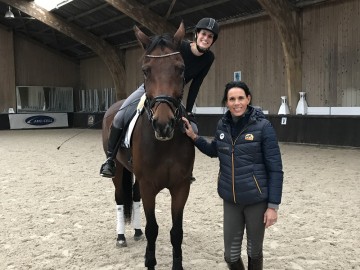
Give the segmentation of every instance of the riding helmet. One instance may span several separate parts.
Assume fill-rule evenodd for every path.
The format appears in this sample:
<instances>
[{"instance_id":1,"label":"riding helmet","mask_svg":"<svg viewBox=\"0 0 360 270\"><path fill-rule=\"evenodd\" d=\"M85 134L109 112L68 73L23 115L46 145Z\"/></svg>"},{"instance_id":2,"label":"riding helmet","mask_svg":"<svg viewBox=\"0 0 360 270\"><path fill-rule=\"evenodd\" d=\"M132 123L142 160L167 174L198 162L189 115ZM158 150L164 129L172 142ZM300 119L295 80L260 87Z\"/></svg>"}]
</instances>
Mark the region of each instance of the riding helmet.
<instances>
[{"instance_id":1,"label":"riding helmet","mask_svg":"<svg viewBox=\"0 0 360 270\"><path fill-rule=\"evenodd\" d=\"M219 26L216 20L212 18L203 18L196 24L195 29L195 33L197 33L202 29L208 30L212 32L214 35L214 42L215 42L218 36L219 32Z\"/></svg>"}]
</instances>

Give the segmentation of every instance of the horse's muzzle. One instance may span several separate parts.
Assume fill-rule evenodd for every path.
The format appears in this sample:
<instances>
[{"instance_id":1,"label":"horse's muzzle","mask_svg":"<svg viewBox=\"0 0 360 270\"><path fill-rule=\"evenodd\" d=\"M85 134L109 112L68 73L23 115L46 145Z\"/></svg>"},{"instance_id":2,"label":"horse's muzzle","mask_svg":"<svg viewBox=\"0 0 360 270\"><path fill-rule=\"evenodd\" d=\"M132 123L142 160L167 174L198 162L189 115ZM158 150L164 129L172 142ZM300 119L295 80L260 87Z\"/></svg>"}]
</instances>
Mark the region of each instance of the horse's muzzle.
<instances>
[{"instance_id":1,"label":"horse's muzzle","mask_svg":"<svg viewBox=\"0 0 360 270\"><path fill-rule=\"evenodd\" d=\"M160 141L167 141L172 139L173 137L174 132L171 133L170 136L162 136L155 131L155 138Z\"/></svg>"},{"instance_id":2,"label":"horse's muzzle","mask_svg":"<svg viewBox=\"0 0 360 270\"><path fill-rule=\"evenodd\" d=\"M167 141L172 139L174 135L175 121L175 119L172 119L168 122L164 123L160 123L160 122L153 119L152 124L155 136L156 139L160 141Z\"/></svg>"}]
</instances>

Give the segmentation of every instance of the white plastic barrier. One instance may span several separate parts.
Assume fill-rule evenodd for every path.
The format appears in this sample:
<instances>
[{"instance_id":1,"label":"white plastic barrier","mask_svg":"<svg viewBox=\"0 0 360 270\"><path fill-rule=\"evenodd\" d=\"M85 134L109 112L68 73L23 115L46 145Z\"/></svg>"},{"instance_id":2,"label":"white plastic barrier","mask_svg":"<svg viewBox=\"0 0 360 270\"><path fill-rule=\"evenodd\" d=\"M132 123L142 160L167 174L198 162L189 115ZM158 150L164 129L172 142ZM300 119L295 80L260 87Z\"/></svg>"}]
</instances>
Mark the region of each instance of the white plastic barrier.
<instances>
[{"instance_id":1,"label":"white plastic barrier","mask_svg":"<svg viewBox=\"0 0 360 270\"><path fill-rule=\"evenodd\" d=\"M307 110L307 115L330 115L330 107L308 107Z\"/></svg>"},{"instance_id":2,"label":"white plastic barrier","mask_svg":"<svg viewBox=\"0 0 360 270\"><path fill-rule=\"evenodd\" d=\"M195 107L194 105L193 113L196 114L224 114L227 110L226 108L220 107Z\"/></svg>"},{"instance_id":3,"label":"white plastic barrier","mask_svg":"<svg viewBox=\"0 0 360 270\"><path fill-rule=\"evenodd\" d=\"M360 107L330 107L330 114L333 115L360 115Z\"/></svg>"},{"instance_id":4,"label":"white plastic barrier","mask_svg":"<svg viewBox=\"0 0 360 270\"><path fill-rule=\"evenodd\" d=\"M26 114L15 114L11 113L13 114L8 114L10 126L10 129L32 129L47 128L68 127L68 118L67 113L48 113Z\"/></svg>"},{"instance_id":5,"label":"white plastic barrier","mask_svg":"<svg viewBox=\"0 0 360 270\"><path fill-rule=\"evenodd\" d=\"M205 114L220 114L220 115L224 114L227 110L226 108L220 107L195 107L194 105L194 108L192 112L195 114L200 114L198 115ZM264 115L265 114L269 114L269 111L267 110L263 110ZM255 106L254 107L262 109L259 107Z\"/></svg>"},{"instance_id":6,"label":"white plastic barrier","mask_svg":"<svg viewBox=\"0 0 360 270\"><path fill-rule=\"evenodd\" d=\"M308 107L307 110L307 115L360 115L360 107Z\"/></svg>"}]
</instances>

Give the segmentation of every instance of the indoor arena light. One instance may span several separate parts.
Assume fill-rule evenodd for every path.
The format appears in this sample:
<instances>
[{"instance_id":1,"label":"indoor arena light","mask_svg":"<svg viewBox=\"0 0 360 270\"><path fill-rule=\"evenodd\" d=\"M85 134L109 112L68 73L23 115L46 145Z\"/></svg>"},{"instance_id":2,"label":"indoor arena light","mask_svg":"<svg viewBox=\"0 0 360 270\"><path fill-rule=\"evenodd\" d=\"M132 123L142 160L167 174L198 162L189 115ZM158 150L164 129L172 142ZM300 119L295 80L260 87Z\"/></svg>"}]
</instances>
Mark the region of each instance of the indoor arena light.
<instances>
[{"instance_id":1,"label":"indoor arena light","mask_svg":"<svg viewBox=\"0 0 360 270\"><path fill-rule=\"evenodd\" d=\"M12 11L11 12L11 8L9 5L9 9L5 14L5 18L14 18L14 15Z\"/></svg>"}]
</instances>

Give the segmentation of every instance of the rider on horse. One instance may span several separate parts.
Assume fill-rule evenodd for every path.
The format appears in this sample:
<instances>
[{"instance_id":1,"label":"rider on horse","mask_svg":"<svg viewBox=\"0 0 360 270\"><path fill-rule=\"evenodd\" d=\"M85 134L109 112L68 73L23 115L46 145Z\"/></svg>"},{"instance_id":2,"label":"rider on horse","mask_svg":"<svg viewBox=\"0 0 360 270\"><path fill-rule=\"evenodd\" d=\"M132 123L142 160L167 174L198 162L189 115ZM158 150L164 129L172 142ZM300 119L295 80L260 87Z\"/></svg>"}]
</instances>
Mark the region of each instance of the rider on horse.
<instances>
[{"instance_id":1,"label":"rider on horse","mask_svg":"<svg viewBox=\"0 0 360 270\"><path fill-rule=\"evenodd\" d=\"M187 40L183 40L181 44L180 52L183 58L185 65L185 84L192 81L190 86L186 104L186 111L192 122L193 128L197 131L194 118L191 112L201 85L211 66L215 58L214 53L209 49L218 37L219 30L219 26L215 19L211 18L204 18L199 21L195 27L195 42ZM145 92L144 86L143 84L127 98L114 118L111 128L108 142L107 159L100 169L100 175L104 177L111 178L115 176L115 160L119 145L119 141L123 139L124 122L124 117L125 111L124 109L139 99Z\"/></svg>"}]
</instances>

